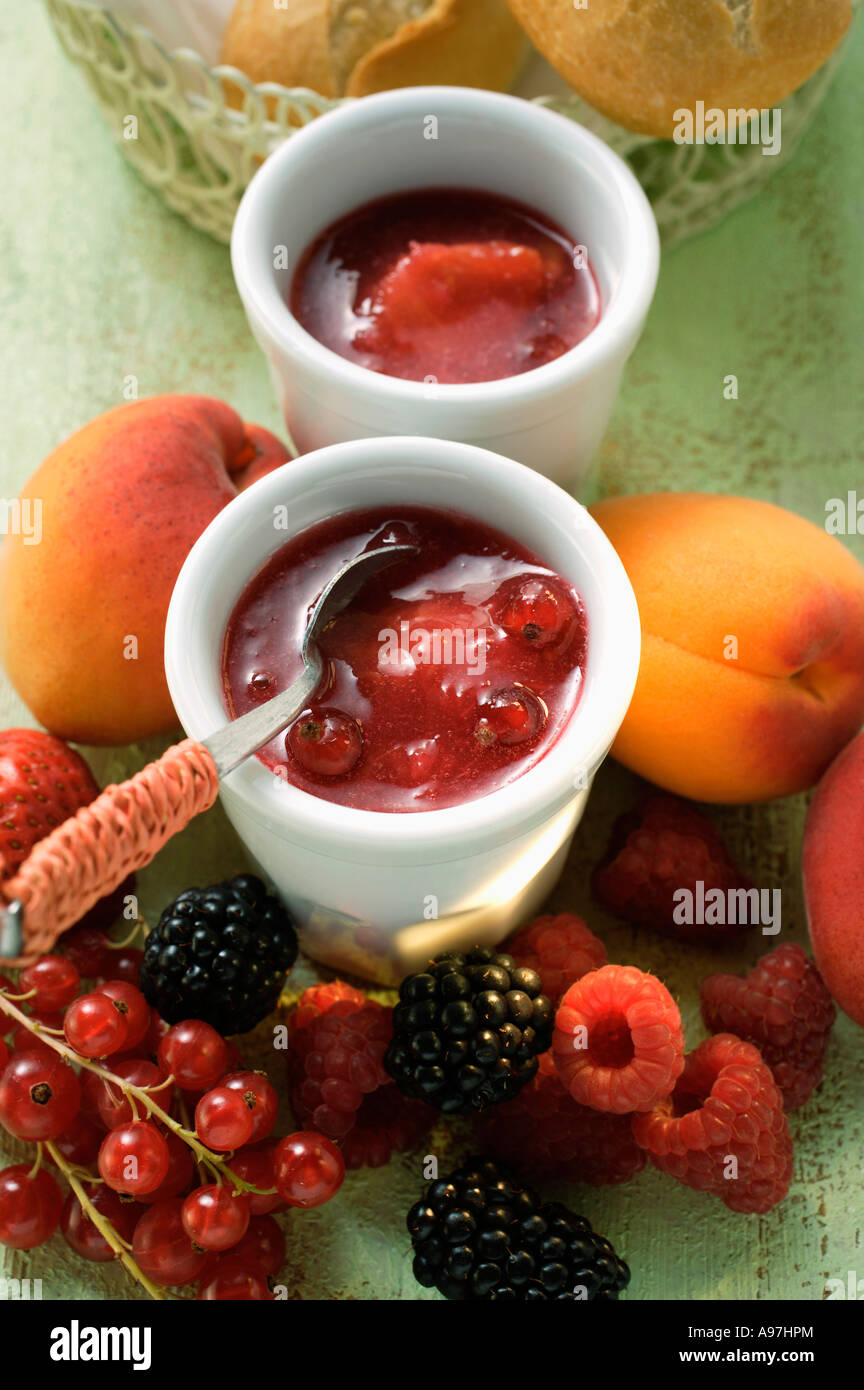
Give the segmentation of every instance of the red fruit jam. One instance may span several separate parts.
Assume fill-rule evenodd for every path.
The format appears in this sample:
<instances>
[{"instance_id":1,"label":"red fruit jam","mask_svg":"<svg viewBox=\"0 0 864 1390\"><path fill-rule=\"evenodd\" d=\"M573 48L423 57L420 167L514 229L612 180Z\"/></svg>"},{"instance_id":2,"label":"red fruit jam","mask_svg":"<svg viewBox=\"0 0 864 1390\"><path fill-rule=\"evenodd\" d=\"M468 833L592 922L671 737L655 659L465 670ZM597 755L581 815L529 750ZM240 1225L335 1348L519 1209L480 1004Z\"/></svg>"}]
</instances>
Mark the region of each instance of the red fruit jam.
<instances>
[{"instance_id":1,"label":"red fruit jam","mask_svg":"<svg viewBox=\"0 0 864 1390\"><path fill-rule=\"evenodd\" d=\"M397 378L448 383L484 382L521 374L559 357L586 337L598 323L601 310L599 288L584 251L567 233L534 210L498 195L447 188L409 192L374 201L348 214L323 231L303 255L294 277L290 297L292 313L314 338L353 363Z\"/></svg>"},{"instance_id":2,"label":"red fruit jam","mask_svg":"<svg viewBox=\"0 0 864 1390\"><path fill-rule=\"evenodd\" d=\"M351 807L388 812L431 810L479 797L509 783L539 761L566 725L580 697L588 638L585 608L572 586L521 545L483 523L454 512L401 506L345 513L309 528L279 550L245 588L230 618L224 639L223 682L230 713L236 718L289 686L301 671L301 639L311 607L336 570L364 549L404 541L418 544L419 554L402 556L369 581L321 637L326 674L312 705L258 755L278 775L313 795Z\"/></svg>"}]
</instances>

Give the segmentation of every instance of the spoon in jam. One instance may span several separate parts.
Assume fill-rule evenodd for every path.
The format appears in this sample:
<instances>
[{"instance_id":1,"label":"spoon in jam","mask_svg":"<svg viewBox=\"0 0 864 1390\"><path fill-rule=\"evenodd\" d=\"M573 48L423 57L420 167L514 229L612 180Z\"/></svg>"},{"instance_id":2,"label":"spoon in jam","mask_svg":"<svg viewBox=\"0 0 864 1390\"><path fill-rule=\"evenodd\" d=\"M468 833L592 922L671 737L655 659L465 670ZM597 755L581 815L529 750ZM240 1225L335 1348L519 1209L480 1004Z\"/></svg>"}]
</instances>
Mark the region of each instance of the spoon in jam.
<instances>
[{"instance_id":1,"label":"spoon in jam","mask_svg":"<svg viewBox=\"0 0 864 1390\"><path fill-rule=\"evenodd\" d=\"M215 801L219 781L289 725L309 702L322 678L324 665L317 641L331 620L346 608L368 580L401 556L419 553L418 545L395 542L364 551L345 564L328 582L311 610L301 643L303 671L290 687L200 742L190 738L172 748L119 786L109 786L85 808L85 818L70 817L36 845L16 876L0 885L0 964L26 964L50 949L59 935L132 872L149 864L163 844Z\"/></svg>"},{"instance_id":2,"label":"spoon in jam","mask_svg":"<svg viewBox=\"0 0 864 1390\"><path fill-rule=\"evenodd\" d=\"M305 707L322 679L323 664L317 640L333 618L345 609L369 579L401 556L418 553L417 545L394 543L362 552L344 565L326 585L312 609L302 638L301 651L304 669L291 686L202 741L212 756L220 779L257 751L288 726Z\"/></svg>"}]
</instances>

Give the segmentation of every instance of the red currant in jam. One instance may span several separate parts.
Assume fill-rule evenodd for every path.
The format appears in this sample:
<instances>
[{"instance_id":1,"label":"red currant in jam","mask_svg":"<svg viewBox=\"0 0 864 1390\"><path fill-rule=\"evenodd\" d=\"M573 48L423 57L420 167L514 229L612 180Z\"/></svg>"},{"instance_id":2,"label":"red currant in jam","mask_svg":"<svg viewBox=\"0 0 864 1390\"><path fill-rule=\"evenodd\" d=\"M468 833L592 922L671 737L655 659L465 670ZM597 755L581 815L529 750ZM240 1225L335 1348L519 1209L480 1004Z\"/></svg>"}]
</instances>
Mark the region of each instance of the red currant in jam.
<instances>
[{"instance_id":1,"label":"red currant in jam","mask_svg":"<svg viewBox=\"0 0 864 1390\"><path fill-rule=\"evenodd\" d=\"M286 747L305 770L315 776L332 777L345 777L352 771L360 759L363 743L361 729L355 720L337 710L322 709L317 711L307 711L292 724L286 739Z\"/></svg>"},{"instance_id":2,"label":"red currant in jam","mask_svg":"<svg viewBox=\"0 0 864 1390\"><path fill-rule=\"evenodd\" d=\"M214 1085L224 1073L227 1056L226 1042L213 1027L199 1020L186 1020L171 1026L158 1045L158 1063L167 1076L172 1074L176 1083L183 1090L202 1091Z\"/></svg>"},{"instance_id":3,"label":"red currant in jam","mask_svg":"<svg viewBox=\"0 0 864 1390\"><path fill-rule=\"evenodd\" d=\"M113 1129L102 1142L98 1157L99 1173L108 1186L117 1192L135 1196L155 1191L164 1180L169 1167L170 1155L166 1140L154 1124L147 1120Z\"/></svg>"},{"instance_id":4,"label":"red currant in jam","mask_svg":"<svg viewBox=\"0 0 864 1390\"><path fill-rule=\"evenodd\" d=\"M265 1277L257 1267L248 1267L235 1263L229 1258L202 1281L197 1296L198 1301L274 1301L274 1297Z\"/></svg>"},{"instance_id":5,"label":"red currant in jam","mask_svg":"<svg viewBox=\"0 0 864 1390\"><path fill-rule=\"evenodd\" d=\"M106 1263L118 1258L116 1253L83 1209L74 1192L69 1192L63 1208L61 1226L62 1233L69 1246L85 1259L95 1263ZM104 1184L89 1183L84 1185L84 1190L96 1210L105 1218L124 1241L131 1243L137 1222L144 1210L134 1201L125 1201Z\"/></svg>"},{"instance_id":6,"label":"red currant in jam","mask_svg":"<svg viewBox=\"0 0 864 1390\"><path fill-rule=\"evenodd\" d=\"M92 993L78 998L69 1006L64 1019L64 1029L67 1042L76 1051L86 1058L101 1058L122 1050L126 1044L127 1034L126 1014L118 1002L102 993Z\"/></svg>"},{"instance_id":7,"label":"red currant in jam","mask_svg":"<svg viewBox=\"0 0 864 1390\"><path fill-rule=\"evenodd\" d=\"M478 703L480 716L476 728L476 736L480 745L492 747L496 745L513 746L528 742L542 730L547 717L546 706L532 691L524 687L510 687L491 692L486 692Z\"/></svg>"},{"instance_id":8,"label":"red currant in jam","mask_svg":"<svg viewBox=\"0 0 864 1390\"><path fill-rule=\"evenodd\" d=\"M228 1188L215 1183L198 1189L185 1198L182 1210L182 1220L185 1231L194 1244L210 1252L222 1252L236 1245L246 1233L250 1219L248 1199L242 1194L235 1194Z\"/></svg>"},{"instance_id":9,"label":"red currant in jam","mask_svg":"<svg viewBox=\"0 0 864 1390\"><path fill-rule=\"evenodd\" d=\"M52 1013L66 1008L77 996L81 976L72 961L58 955L47 955L21 970L17 993L23 994L35 991L34 997L27 1001L31 1010Z\"/></svg>"},{"instance_id":10,"label":"red currant in jam","mask_svg":"<svg viewBox=\"0 0 864 1390\"><path fill-rule=\"evenodd\" d=\"M63 1206L63 1194L56 1180L43 1167L31 1178L31 1164L11 1166L0 1172L0 1243L15 1249L28 1250L37 1247L49 1239L59 1225Z\"/></svg>"},{"instance_id":11,"label":"red currant in jam","mask_svg":"<svg viewBox=\"0 0 864 1390\"><path fill-rule=\"evenodd\" d=\"M55 1052L46 1050L20 1053L12 1057L0 1077L0 1123L18 1139L37 1141L55 1138L69 1126L79 1111L81 1100L81 1087L73 1070Z\"/></svg>"},{"instance_id":12,"label":"red currant in jam","mask_svg":"<svg viewBox=\"0 0 864 1390\"><path fill-rule=\"evenodd\" d=\"M276 1148L274 1168L277 1189L289 1206L309 1208L324 1204L337 1193L344 1179L345 1169L342 1155L334 1143L319 1133L308 1131L301 1131L281 1139Z\"/></svg>"},{"instance_id":13,"label":"red currant in jam","mask_svg":"<svg viewBox=\"0 0 864 1390\"><path fill-rule=\"evenodd\" d=\"M138 1046L147 1034L150 1024L150 1007L145 998L136 985L119 979L115 979L99 986L98 992L112 1000L123 1015L126 1023L126 1035L123 1045L123 1049L131 1049Z\"/></svg>"},{"instance_id":14,"label":"red currant in jam","mask_svg":"<svg viewBox=\"0 0 864 1390\"><path fill-rule=\"evenodd\" d=\"M184 1228L182 1218L183 1203L178 1197L159 1202L150 1208L139 1220L133 1236L133 1258L143 1273L155 1283L166 1286L177 1287L192 1283L200 1278L208 1258L206 1252L195 1249Z\"/></svg>"},{"instance_id":15,"label":"red currant in jam","mask_svg":"<svg viewBox=\"0 0 864 1390\"><path fill-rule=\"evenodd\" d=\"M251 1139L253 1128L253 1115L243 1093L221 1085L210 1091L199 1100L195 1112L195 1129L202 1143L215 1151L226 1152L242 1147Z\"/></svg>"},{"instance_id":16,"label":"red currant in jam","mask_svg":"<svg viewBox=\"0 0 864 1390\"><path fill-rule=\"evenodd\" d=\"M572 596L554 579L543 576L530 576L507 588L498 619L502 628L512 636L520 636L534 647L540 649L553 645L562 646L576 625L577 611Z\"/></svg>"},{"instance_id":17,"label":"red currant in jam","mask_svg":"<svg viewBox=\"0 0 864 1390\"><path fill-rule=\"evenodd\" d=\"M269 1079L262 1072L238 1071L225 1075L220 1082L220 1088L227 1088L241 1094L252 1116L253 1126L248 1143L255 1143L268 1137L272 1131L276 1121L279 1104L278 1094Z\"/></svg>"},{"instance_id":18,"label":"red currant in jam","mask_svg":"<svg viewBox=\"0 0 864 1390\"><path fill-rule=\"evenodd\" d=\"M248 682L247 689L250 696L259 699L270 698L275 692L275 678L269 671L254 671Z\"/></svg>"}]
</instances>

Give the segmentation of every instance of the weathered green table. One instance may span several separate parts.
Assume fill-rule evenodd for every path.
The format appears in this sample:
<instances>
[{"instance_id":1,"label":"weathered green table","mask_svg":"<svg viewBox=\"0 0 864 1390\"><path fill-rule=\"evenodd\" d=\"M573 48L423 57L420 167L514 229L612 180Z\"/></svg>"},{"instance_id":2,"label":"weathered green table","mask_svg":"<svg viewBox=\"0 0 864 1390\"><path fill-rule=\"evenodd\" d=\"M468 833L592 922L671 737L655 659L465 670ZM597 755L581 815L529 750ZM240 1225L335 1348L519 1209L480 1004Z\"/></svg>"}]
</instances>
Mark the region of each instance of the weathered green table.
<instances>
[{"instance_id":1,"label":"weathered green table","mask_svg":"<svg viewBox=\"0 0 864 1390\"><path fill-rule=\"evenodd\" d=\"M838 79L797 157L760 196L715 230L667 255L647 332L635 356L601 457L600 486L606 493L681 488L747 493L777 501L822 524L826 501L860 485L860 326L864 318L861 229L864 150L859 135L864 33L859 27ZM5 6L1 24L6 167L3 236L2 497L12 497L48 451L73 429L121 400L124 377L135 374L141 396L170 390L223 396L247 418L280 429L260 355L247 331L230 273L228 253L169 213L123 164L78 73L64 60L39 5ZM632 1299L822 1299L827 1279L863 1276L861 1186L864 1151L864 1035L845 1018L837 1024L823 1088L791 1122L796 1142L795 1182L787 1202L765 1218L738 1216L650 1171L622 1189L577 1189L559 1193L589 1217L633 1264ZM289 1290L296 1297L406 1299L427 1296L412 1280L402 1219L421 1183L415 1158L349 1178L337 1202L288 1222ZM602 918L585 887L615 813L635 798L635 780L610 763L603 771L553 906L580 910L606 938L611 958L656 970L679 998L691 1046L704 1035L698 1016L697 981L712 968L744 968L765 948L761 937L735 952L682 951ZM799 853L804 800L726 811L717 816L739 858L762 884L781 887L789 937L806 940L799 885ZM240 869L243 857L218 807L171 844L139 881L142 910L154 915L180 888ZM38 1277L50 1299L136 1296L128 1280L114 1267L86 1265L57 1237L30 1257L0 1252L0 1275ZM156 747L91 755L103 782L141 764ZM2 725L31 721L6 685L0 691ZM732 372L740 378L739 400L724 400L723 381ZM847 540L864 560L864 537Z\"/></svg>"}]
</instances>

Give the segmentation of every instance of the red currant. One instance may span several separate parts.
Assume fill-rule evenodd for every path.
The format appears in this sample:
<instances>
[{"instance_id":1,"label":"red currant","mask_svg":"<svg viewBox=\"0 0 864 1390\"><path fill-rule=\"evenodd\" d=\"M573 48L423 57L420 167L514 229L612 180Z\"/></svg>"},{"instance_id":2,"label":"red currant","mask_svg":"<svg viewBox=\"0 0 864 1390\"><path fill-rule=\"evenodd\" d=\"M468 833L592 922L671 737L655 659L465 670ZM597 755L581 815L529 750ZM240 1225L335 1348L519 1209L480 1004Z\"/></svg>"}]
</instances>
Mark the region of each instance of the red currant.
<instances>
[{"instance_id":1,"label":"red currant","mask_svg":"<svg viewBox=\"0 0 864 1390\"><path fill-rule=\"evenodd\" d=\"M92 979L105 975L110 957L110 950L106 933L89 925L79 924L63 934L58 944L63 953L73 962L81 976Z\"/></svg>"},{"instance_id":2,"label":"red currant","mask_svg":"<svg viewBox=\"0 0 864 1390\"><path fill-rule=\"evenodd\" d=\"M15 1249L27 1250L37 1247L49 1239L59 1225L63 1206L63 1194L56 1180L42 1167L32 1178L30 1164L11 1166L0 1172L0 1243Z\"/></svg>"},{"instance_id":3,"label":"red currant","mask_svg":"<svg viewBox=\"0 0 864 1390\"><path fill-rule=\"evenodd\" d=\"M23 1024L17 1024L10 1038L10 1046L17 1056L26 1052L34 1052L46 1057L55 1057L59 1055L44 1041Z\"/></svg>"},{"instance_id":4,"label":"red currant","mask_svg":"<svg viewBox=\"0 0 864 1390\"><path fill-rule=\"evenodd\" d=\"M322 709L315 713L308 711L303 714L291 725L286 740L287 749L306 771L316 776L330 777L344 776L351 772L360 759L363 747L362 733L356 721L349 716L337 710Z\"/></svg>"},{"instance_id":5,"label":"red currant","mask_svg":"<svg viewBox=\"0 0 864 1390\"><path fill-rule=\"evenodd\" d=\"M10 1050L7 1044L3 1038L0 1038L0 1073L4 1069L9 1059L10 1054Z\"/></svg>"},{"instance_id":6,"label":"red currant","mask_svg":"<svg viewBox=\"0 0 864 1390\"><path fill-rule=\"evenodd\" d=\"M326 1203L337 1193L342 1184L345 1173L344 1161L337 1146L323 1135L310 1131L301 1131L281 1139L276 1147L274 1166L276 1186L283 1199L291 1206L310 1208Z\"/></svg>"},{"instance_id":7,"label":"red currant","mask_svg":"<svg viewBox=\"0 0 864 1390\"><path fill-rule=\"evenodd\" d=\"M74 1071L53 1050L48 1056L32 1051L14 1055L0 1077L0 1123L17 1138L36 1141L54 1138L63 1132L79 1112L81 1100L81 1088Z\"/></svg>"},{"instance_id":8,"label":"red currant","mask_svg":"<svg viewBox=\"0 0 864 1390\"><path fill-rule=\"evenodd\" d=\"M260 1192L248 1194L251 1215L256 1216L287 1210L287 1204L276 1191L274 1162L277 1144L274 1140L252 1148L245 1148L234 1155L231 1161L232 1171Z\"/></svg>"},{"instance_id":9,"label":"red currant","mask_svg":"<svg viewBox=\"0 0 864 1390\"><path fill-rule=\"evenodd\" d=\"M135 1196L155 1191L164 1180L168 1171L170 1155L165 1138L151 1121L141 1121L112 1130L103 1141L98 1156L98 1168L102 1179L115 1191Z\"/></svg>"},{"instance_id":10,"label":"red currant","mask_svg":"<svg viewBox=\"0 0 864 1390\"><path fill-rule=\"evenodd\" d=\"M240 1093L252 1115L253 1127L248 1143L255 1143L268 1137L271 1133L276 1122L279 1104L279 1098L275 1088L264 1073L245 1070L227 1073L219 1082L220 1088L227 1088Z\"/></svg>"},{"instance_id":11,"label":"red currant","mask_svg":"<svg viewBox=\"0 0 864 1390\"><path fill-rule=\"evenodd\" d=\"M125 1093L117 1088L112 1082L102 1082L97 1104L100 1118L105 1128L110 1130L133 1123L135 1119L131 1102ZM118 1061L111 1067L115 1075L141 1089L160 1085L166 1079L156 1064L139 1058Z\"/></svg>"},{"instance_id":12,"label":"red currant","mask_svg":"<svg viewBox=\"0 0 864 1390\"><path fill-rule=\"evenodd\" d=\"M72 961L59 955L47 955L21 970L19 977L18 992L22 994L36 990L35 996L28 1002L31 1010L52 1013L65 1009L77 996L80 983L80 974Z\"/></svg>"},{"instance_id":13,"label":"red currant","mask_svg":"<svg viewBox=\"0 0 864 1390\"><path fill-rule=\"evenodd\" d=\"M195 1129L202 1143L217 1151L228 1151L240 1148L250 1140L254 1123L251 1109L242 1093L224 1086L220 1086L211 1090L198 1101L195 1112Z\"/></svg>"},{"instance_id":14,"label":"red currant","mask_svg":"<svg viewBox=\"0 0 864 1390\"><path fill-rule=\"evenodd\" d=\"M64 1021L64 1031L68 1044L82 1056L89 1058L102 1058L123 1049L127 1036L126 1014L116 1001L101 993L94 992L78 998L68 1009Z\"/></svg>"},{"instance_id":15,"label":"red currant","mask_svg":"<svg viewBox=\"0 0 864 1390\"><path fill-rule=\"evenodd\" d=\"M113 982L122 980L137 986L139 981L140 969L144 954L142 949L129 946L116 949L112 948L108 957L105 975L107 981Z\"/></svg>"},{"instance_id":16,"label":"red currant","mask_svg":"<svg viewBox=\"0 0 864 1390\"><path fill-rule=\"evenodd\" d=\"M274 1301L274 1296L264 1275L256 1268L245 1267L228 1260L213 1272L200 1284L197 1296L198 1301Z\"/></svg>"},{"instance_id":17,"label":"red currant","mask_svg":"<svg viewBox=\"0 0 864 1390\"><path fill-rule=\"evenodd\" d=\"M84 1113L82 1099L82 1108L74 1119L53 1142L61 1154L69 1163L79 1166L88 1166L96 1160L99 1148L104 1137L104 1131L97 1128ZM94 1076L94 1080L101 1085L99 1078Z\"/></svg>"},{"instance_id":18,"label":"red currant","mask_svg":"<svg viewBox=\"0 0 864 1390\"><path fill-rule=\"evenodd\" d=\"M3 1037L10 1033L15 1024L15 1020L0 1010L0 1037ZM0 994L6 993L13 995L21 993L7 976L0 974Z\"/></svg>"},{"instance_id":19,"label":"red currant","mask_svg":"<svg viewBox=\"0 0 864 1390\"><path fill-rule=\"evenodd\" d=\"M270 1215L251 1218L246 1233L236 1245L232 1246L223 1263L242 1265L248 1269L255 1269L267 1278L278 1276L285 1260L286 1244L283 1230Z\"/></svg>"},{"instance_id":20,"label":"red currant","mask_svg":"<svg viewBox=\"0 0 864 1390\"><path fill-rule=\"evenodd\" d=\"M224 1073L227 1048L224 1039L209 1024L196 1020L186 1020L172 1026L164 1036L158 1047L158 1061L166 1076L173 1075L177 1086L185 1090L202 1091L214 1085Z\"/></svg>"},{"instance_id":21,"label":"red currant","mask_svg":"<svg viewBox=\"0 0 864 1390\"><path fill-rule=\"evenodd\" d=\"M133 1238L133 1258L143 1273L155 1283L175 1287L192 1283L199 1279L206 1265L207 1256L204 1251L196 1250L183 1227L182 1216L183 1202L178 1198L170 1198L153 1205L138 1222Z\"/></svg>"},{"instance_id":22,"label":"red currant","mask_svg":"<svg viewBox=\"0 0 864 1390\"><path fill-rule=\"evenodd\" d=\"M244 1194L236 1194L228 1187L217 1184L211 1184L197 1189L187 1196L183 1204L182 1217L184 1228L193 1243L209 1252L221 1252L229 1249L238 1243L246 1233L250 1220L249 1204Z\"/></svg>"},{"instance_id":23,"label":"red currant","mask_svg":"<svg viewBox=\"0 0 864 1390\"><path fill-rule=\"evenodd\" d=\"M532 690L522 686L512 686L487 693L478 700L480 715L475 732L480 744L511 746L529 741L541 730L546 721L548 711L542 700Z\"/></svg>"},{"instance_id":24,"label":"red currant","mask_svg":"<svg viewBox=\"0 0 864 1390\"><path fill-rule=\"evenodd\" d=\"M74 1192L70 1192L63 1207L61 1229L69 1246L85 1259L95 1263L106 1263L117 1258L116 1253L83 1209ZM124 1200L104 1184L88 1183L83 1188L95 1208L110 1224L122 1239L131 1243L136 1225L143 1211L136 1202Z\"/></svg>"},{"instance_id":25,"label":"red currant","mask_svg":"<svg viewBox=\"0 0 864 1390\"><path fill-rule=\"evenodd\" d=\"M99 1111L99 1104L102 1097L104 1084L100 1076L90 1071L82 1071L81 1076L82 1095L81 1106L81 1113L92 1125L104 1132L105 1127Z\"/></svg>"},{"instance_id":26,"label":"red currant","mask_svg":"<svg viewBox=\"0 0 864 1390\"><path fill-rule=\"evenodd\" d=\"M111 999L123 1015L126 1023L126 1036L123 1043L124 1050L137 1047L147 1035L150 1025L150 1007L141 991L134 984L121 980L113 980L99 986L96 992Z\"/></svg>"},{"instance_id":27,"label":"red currant","mask_svg":"<svg viewBox=\"0 0 864 1390\"><path fill-rule=\"evenodd\" d=\"M509 588L499 613L499 624L512 636L520 636L533 647L538 648L561 644L572 632L576 616L576 607L573 597L554 579L541 576L528 576Z\"/></svg>"},{"instance_id":28,"label":"red currant","mask_svg":"<svg viewBox=\"0 0 864 1390\"><path fill-rule=\"evenodd\" d=\"M169 1030L169 1025L159 1015L155 1009L151 1008L148 1031L141 1043L141 1050L149 1057L156 1057L160 1043Z\"/></svg>"},{"instance_id":29,"label":"red currant","mask_svg":"<svg viewBox=\"0 0 864 1390\"><path fill-rule=\"evenodd\" d=\"M169 1151L169 1166L165 1177L160 1185L152 1192L139 1195L139 1201L148 1205L186 1193L192 1185L195 1174L195 1166L190 1148L185 1142L169 1129L163 1134Z\"/></svg>"}]
</instances>

